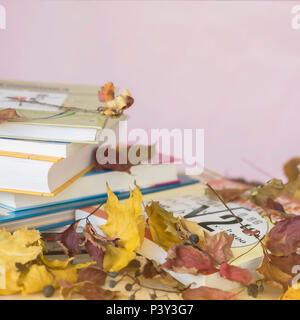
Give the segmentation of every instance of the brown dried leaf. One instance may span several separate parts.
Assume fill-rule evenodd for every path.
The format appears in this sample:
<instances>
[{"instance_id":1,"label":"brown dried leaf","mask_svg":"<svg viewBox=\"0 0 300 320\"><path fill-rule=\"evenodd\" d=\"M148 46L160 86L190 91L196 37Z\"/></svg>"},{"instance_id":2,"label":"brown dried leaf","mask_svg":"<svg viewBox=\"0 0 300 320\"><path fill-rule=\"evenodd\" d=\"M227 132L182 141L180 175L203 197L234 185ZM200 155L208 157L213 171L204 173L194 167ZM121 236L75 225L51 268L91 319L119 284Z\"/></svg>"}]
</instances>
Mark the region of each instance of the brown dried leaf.
<instances>
[{"instance_id":1,"label":"brown dried leaf","mask_svg":"<svg viewBox=\"0 0 300 320\"><path fill-rule=\"evenodd\" d=\"M232 243L234 239L234 235L229 235L224 232L220 232L207 239L205 245L204 250L208 252L212 258L213 257L220 265L223 262L229 261L232 258L233 254L231 248Z\"/></svg>"},{"instance_id":2,"label":"brown dried leaf","mask_svg":"<svg viewBox=\"0 0 300 320\"><path fill-rule=\"evenodd\" d=\"M300 158L298 157L297 157L290 159L286 164L285 162L284 168L284 172L289 181L294 181L297 179L299 172L299 170L297 166L300 164Z\"/></svg>"},{"instance_id":3,"label":"brown dried leaf","mask_svg":"<svg viewBox=\"0 0 300 320\"><path fill-rule=\"evenodd\" d=\"M183 300L236 300L238 294L214 288L207 287L205 286L201 286L201 287L193 289L189 289L185 291L182 295Z\"/></svg>"},{"instance_id":4,"label":"brown dried leaf","mask_svg":"<svg viewBox=\"0 0 300 320\"><path fill-rule=\"evenodd\" d=\"M0 124L7 121L12 120L14 120L20 118L20 116L18 115L16 110L12 108L7 108L0 111Z\"/></svg>"},{"instance_id":5,"label":"brown dried leaf","mask_svg":"<svg viewBox=\"0 0 300 320\"><path fill-rule=\"evenodd\" d=\"M224 202L227 202L239 200L246 191L250 189L248 188L225 188L223 189L218 189L217 191L218 193L222 198ZM210 197L210 198L217 199L216 195L209 189L206 189L206 195Z\"/></svg>"},{"instance_id":6,"label":"brown dried leaf","mask_svg":"<svg viewBox=\"0 0 300 320\"><path fill-rule=\"evenodd\" d=\"M104 285L107 275L108 274L100 269L93 267L86 267L88 268L81 269L78 274L78 277L77 282L81 282L88 281L96 285L100 286Z\"/></svg>"},{"instance_id":7,"label":"brown dried leaf","mask_svg":"<svg viewBox=\"0 0 300 320\"><path fill-rule=\"evenodd\" d=\"M286 290L290 284L292 279L293 278L289 275L280 270L277 266L272 264L269 259L265 256L261 264L257 269L257 272L260 276L266 283L267 284L273 287L278 288L284 290Z\"/></svg>"},{"instance_id":8,"label":"brown dried leaf","mask_svg":"<svg viewBox=\"0 0 300 320\"><path fill-rule=\"evenodd\" d=\"M271 263L279 268L284 272L291 275L293 274L293 270L292 270L294 266L300 265L300 255L296 253L285 256L279 256L269 255L270 260L271 258Z\"/></svg>"},{"instance_id":9,"label":"brown dried leaf","mask_svg":"<svg viewBox=\"0 0 300 320\"><path fill-rule=\"evenodd\" d=\"M191 246L181 245L177 245L173 244L170 248L168 252L167 260L162 266L162 267L173 271L178 273L201 274L209 274L217 272L217 270L214 266L214 263L210 257L206 254L195 248Z\"/></svg>"},{"instance_id":10,"label":"brown dried leaf","mask_svg":"<svg viewBox=\"0 0 300 320\"><path fill-rule=\"evenodd\" d=\"M80 296L81 295L88 300L110 300L114 298L116 294L116 292L108 290L103 289L96 285L91 283L85 283L79 292Z\"/></svg>"}]
</instances>

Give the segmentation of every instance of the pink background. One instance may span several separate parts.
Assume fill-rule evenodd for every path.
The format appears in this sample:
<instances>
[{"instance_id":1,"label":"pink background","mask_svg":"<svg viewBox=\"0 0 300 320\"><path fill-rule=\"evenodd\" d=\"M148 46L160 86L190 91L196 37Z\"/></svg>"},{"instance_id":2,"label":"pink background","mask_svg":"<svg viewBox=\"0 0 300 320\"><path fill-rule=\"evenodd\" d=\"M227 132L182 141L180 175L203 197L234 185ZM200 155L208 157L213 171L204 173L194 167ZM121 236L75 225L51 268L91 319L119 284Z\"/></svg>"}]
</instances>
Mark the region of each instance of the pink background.
<instances>
[{"instance_id":1,"label":"pink background","mask_svg":"<svg viewBox=\"0 0 300 320\"><path fill-rule=\"evenodd\" d=\"M253 162L272 176L282 177L282 164L292 156L299 155L300 93L300 30L291 29L291 8L298 2L268 1L215 1L110 1L0 0L0 4L5 5L7 12L7 31L0 31L0 62L1 78L24 80L101 85L110 79L121 87L130 89L136 99L135 107L129 112L131 117L130 126L142 128L205 128L205 161L207 167L231 176L243 176L247 178L266 180L267 176L245 163L243 159Z\"/></svg>"}]
</instances>

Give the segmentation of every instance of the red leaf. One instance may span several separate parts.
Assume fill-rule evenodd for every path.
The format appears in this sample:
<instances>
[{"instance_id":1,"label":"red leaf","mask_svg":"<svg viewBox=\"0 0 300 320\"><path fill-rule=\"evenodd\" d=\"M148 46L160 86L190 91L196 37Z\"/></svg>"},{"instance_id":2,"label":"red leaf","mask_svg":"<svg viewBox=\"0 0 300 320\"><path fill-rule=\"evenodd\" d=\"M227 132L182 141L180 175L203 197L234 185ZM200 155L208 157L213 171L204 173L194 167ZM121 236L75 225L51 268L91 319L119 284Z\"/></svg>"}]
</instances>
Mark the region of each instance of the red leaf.
<instances>
[{"instance_id":1,"label":"red leaf","mask_svg":"<svg viewBox=\"0 0 300 320\"><path fill-rule=\"evenodd\" d=\"M75 255L76 253L80 252L80 245L82 241L80 234L76 232L77 226L79 222L80 221L76 221L72 224L65 230L61 233L54 233L47 236L44 240L49 241L56 241L62 246L65 251L66 254L71 257Z\"/></svg>"},{"instance_id":2,"label":"red leaf","mask_svg":"<svg viewBox=\"0 0 300 320\"><path fill-rule=\"evenodd\" d=\"M300 255L296 253L286 256L277 256L271 255L267 256L271 259L271 263L276 266L281 270L286 273L292 275L294 274L292 270L294 266L300 265Z\"/></svg>"},{"instance_id":3,"label":"red leaf","mask_svg":"<svg viewBox=\"0 0 300 320\"><path fill-rule=\"evenodd\" d=\"M82 269L79 271L77 281L79 282L88 281L100 286L104 285L107 275L107 273L97 268L93 267L89 267Z\"/></svg>"},{"instance_id":4,"label":"red leaf","mask_svg":"<svg viewBox=\"0 0 300 320\"><path fill-rule=\"evenodd\" d=\"M189 289L185 291L182 295L183 300L236 300L238 294L214 288L207 287L205 286L201 286L201 287L193 289Z\"/></svg>"},{"instance_id":5,"label":"red leaf","mask_svg":"<svg viewBox=\"0 0 300 320\"><path fill-rule=\"evenodd\" d=\"M268 198L266 206L267 209L275 210L280 212L285 213L284 207L278 202L277 202L270 198Z\"/></svg>"},{"instance_id":6,"label":"red leaf","mask_svg":"<svg viewBox=\"0 0 300 320\"><path fill-rule=\"evenodd\" d=\"M87 252L92 259L97 262L98 266L102 269L103 269L103 266L104 250L101 246L95 246L91 241L87 240L85 244L85 249L86 247Z\"/></svg>"},{"instance_id":7,"label":"red leaf","mask_svg":"<svg viewBox=\"0 0 300 320\"><path fill-rule=\"evenodd\" d=\"M266 246L274 255L279 256L287 256L291 254L295 253L300 246L300 216L297 216L290 219L286 219L276 224L271 230L268 234L266 238Z\"/></svg>"},{"instance_id":8,"label":"red leaf","mask_svg":"<svg viewBox=\"0 0 300 320\"><path fill-rule=\"evenodd\" d=\"M225 278L229 280L238 282L246 286L250 284L252 282L253 278L251 274L247 269L243 269L235 266L230 265L225 262L221 264L220 269L220 276Z\"/></svg>"},{"instance_id":9,"label":"red leaf","mask_svg":"<svg viewBox=\"0 0 300 320\"><path fill-rule=\"evenodd\" d=\"M180 273L198 274L200 273L205 274L209 274L213 273L217 271L211 258L207 255L203 253L199 250L190 246L180 245L176 246L174 243L170 248L168 252L167 261L161 267Z\"/></svg>"}]
</instances>

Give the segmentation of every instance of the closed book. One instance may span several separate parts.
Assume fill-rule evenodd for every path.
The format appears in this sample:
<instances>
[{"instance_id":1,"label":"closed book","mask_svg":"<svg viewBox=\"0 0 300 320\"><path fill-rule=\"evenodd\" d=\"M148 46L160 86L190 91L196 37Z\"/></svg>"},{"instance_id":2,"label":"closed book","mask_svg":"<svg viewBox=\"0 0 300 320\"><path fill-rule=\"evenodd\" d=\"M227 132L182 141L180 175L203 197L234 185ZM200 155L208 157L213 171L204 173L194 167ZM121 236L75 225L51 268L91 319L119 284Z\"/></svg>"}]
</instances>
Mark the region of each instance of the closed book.
<instances>
[{"instance_id":1,"label":"closed book","mask_svg":"<svg viewBox=\"0 0 300 320\"><path fill-rule=\"evenodd\" d=\"M54 141L42 141L30 140L7 138L0 138L0 150L6 152L10 152L25 153L35 155L39 155L53 157L62 158L66 158L70 156L75 152L81 148L85 146L85 144L81 143L62 142Z\"/></svg>"},{"instance_id":2,"label":"closed book","mask_svg":"<svg viewBox=\"0 0 300 320\"><path fill-rule=\"evenodd\" d=\"M34 195L18 193L14 193L0 192L0 206L3 206L14 211L30 209L41 206L47 206L64 202L76 202L80 200L90 199L92 201L97 201L106 197L106 184L108 183L111 189L117 192L128 191L128 187L134 187L135 182L142 188L149 188L162 186L170 184L176 184L181 183L181 178L178 177L176 165L172 163L170 164L143 164L132 167L132 175L126 172L122 172L110 170L92 170L81 177L66 188L52 197L38 197ZM98 202L89 202L88 206Z\"/></svg>"},{"instance_id":3,"label":"closed book","mask_svg":"<svg viewBox=\"0 0 300 320\"><path fill-rule=\"evenodd\" d=\"M17 153L12 153L0 151L0 191L11 193L19 193L43 196L54 196L70 185L81 176L91 170L94 165L94 154L96 146L92 144L88 144L66 159L60 158L34 155Z\"/></svg>"},{"instance_id":4,"label":"closed book","mask_svg":"<svg viewBox=\"0 0 300 320\"><path fill-rule=\"evenodd\" d=\"M107 128L112 128L118 123L119 119L112 119L94 112L85 112L56 108L50 105L60 106L64 104L82 108L86 110L95 111L98 94L97 87L87 87L81 86L72 88L66 85L50 84L38 84L27 82L16 82L0 80L0 110L6 108L15 108L20 118L19 120L2 123L0 127L0 137L4 137L22 139L45 140L75 142L84 143L96 143L104 126ZM33 103L38 101L39 104ZM21 99L18 101L13 99ZM98 100L98 107L100 103Z\"/></svg>"}]
</instances>

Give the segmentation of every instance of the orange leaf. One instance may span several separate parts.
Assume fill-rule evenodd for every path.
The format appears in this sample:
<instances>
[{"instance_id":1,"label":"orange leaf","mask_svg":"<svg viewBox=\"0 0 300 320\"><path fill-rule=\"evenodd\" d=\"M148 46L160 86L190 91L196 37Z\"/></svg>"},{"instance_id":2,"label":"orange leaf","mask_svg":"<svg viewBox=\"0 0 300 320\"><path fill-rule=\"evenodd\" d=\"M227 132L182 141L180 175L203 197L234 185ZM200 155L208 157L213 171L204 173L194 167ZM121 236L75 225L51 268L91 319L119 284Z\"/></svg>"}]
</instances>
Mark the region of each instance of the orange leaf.
<instances>
[{"instance_id":1,"label":"orange leaf","mask_svg":"<svg viewBox=\"0 0 300 320\"><path fill-rule=\"evenodd\" d=\"M114 91L114 84L111 82L109 82L102 86L101 89L98 93L99 100L102 102L106 102L109 101L114 100L115 96Z\"/></svg>"}]
</instances>

